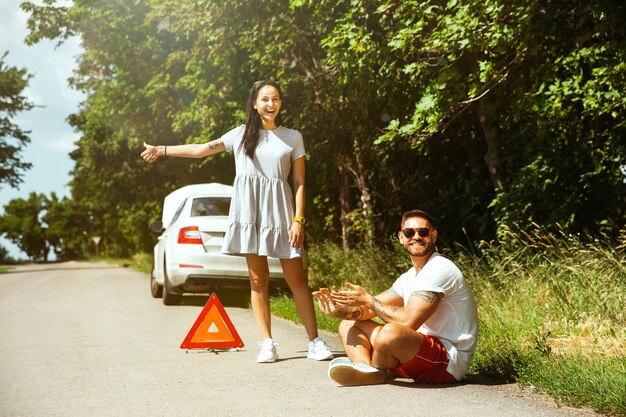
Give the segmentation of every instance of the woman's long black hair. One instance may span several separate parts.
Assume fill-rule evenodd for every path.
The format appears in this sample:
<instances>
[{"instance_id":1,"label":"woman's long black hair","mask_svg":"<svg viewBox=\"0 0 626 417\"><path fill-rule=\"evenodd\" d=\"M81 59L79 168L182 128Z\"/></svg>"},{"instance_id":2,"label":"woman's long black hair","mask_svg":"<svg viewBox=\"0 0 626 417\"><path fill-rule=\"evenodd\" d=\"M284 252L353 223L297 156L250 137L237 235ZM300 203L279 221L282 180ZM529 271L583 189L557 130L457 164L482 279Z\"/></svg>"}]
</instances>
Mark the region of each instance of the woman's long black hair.
<instances>
[{"instance_id":1,"label":"woman's long black hair","mask_svg":"<svg viewBox=\"0 0 626 417\"><path fill-rule=\"evenodd\" d=\"M260 134L259 131L262 126L262 121L257 111L254 107L260 89L268 85L274 87L278 91L280 99L283 100L283 93L278 83L270 80L261 80L254 83L250 91L246 107L246 118L244 134L240 145L239 150L243 149L246 156L253 158ZM280 115L277 115L276 124L280 124Z\"/></svg>"}]
</instances>

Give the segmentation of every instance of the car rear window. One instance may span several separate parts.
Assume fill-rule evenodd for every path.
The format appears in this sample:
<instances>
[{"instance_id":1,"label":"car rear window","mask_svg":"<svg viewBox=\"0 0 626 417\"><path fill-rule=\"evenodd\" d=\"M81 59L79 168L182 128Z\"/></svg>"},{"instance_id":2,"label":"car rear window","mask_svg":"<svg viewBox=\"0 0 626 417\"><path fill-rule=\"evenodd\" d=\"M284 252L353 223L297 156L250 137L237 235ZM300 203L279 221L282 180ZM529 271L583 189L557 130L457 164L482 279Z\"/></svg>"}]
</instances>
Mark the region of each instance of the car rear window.
<instances>
[{"instance_id":1,"label":"car rear window","mask_svg":"<svg viewBox=\"0 0 626 417\"><path fill-rule=\"evenodd\" d=\"M230 197L204 197L200 198L194 198L191 210L191 217L202 216L227 216L229 211L230 201L231 201Z\"/></svg>"}]
</instances>

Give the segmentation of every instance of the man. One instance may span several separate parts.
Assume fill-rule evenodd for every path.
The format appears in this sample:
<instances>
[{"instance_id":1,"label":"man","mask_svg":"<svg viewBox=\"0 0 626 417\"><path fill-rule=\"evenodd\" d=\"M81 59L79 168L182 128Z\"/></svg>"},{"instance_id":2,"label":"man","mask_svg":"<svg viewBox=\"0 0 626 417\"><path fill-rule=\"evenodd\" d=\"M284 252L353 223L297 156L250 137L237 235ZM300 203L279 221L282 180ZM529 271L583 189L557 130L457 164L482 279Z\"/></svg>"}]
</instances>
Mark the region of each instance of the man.
<instances>
[{"instance_id":1,"label":"man","mask_svg":"<svg viewBox=\"0 0 626 417\"><path fill-rule=\"evenodd\" d=\"M459 382L466 373L475 351L478 328L477 308L469 285L455 264L438 253L435 248L438 233L430 214L420 210L413 210L404 214L398 238L410 257L413 267L397 279L391 288L374 297L359 286L347 283L348 290L330 290L323 288L313 293L317 298L320 308L326 315L343 319L339 327L339 335L348 357L334 358L329 367L329 376L338 383L347 386L383 383L386 378L386 370L391 370L400 377L412 378L415 382L433 384ZM377 316L385 325L372 320Z\"/></svg>"}]
</instances>

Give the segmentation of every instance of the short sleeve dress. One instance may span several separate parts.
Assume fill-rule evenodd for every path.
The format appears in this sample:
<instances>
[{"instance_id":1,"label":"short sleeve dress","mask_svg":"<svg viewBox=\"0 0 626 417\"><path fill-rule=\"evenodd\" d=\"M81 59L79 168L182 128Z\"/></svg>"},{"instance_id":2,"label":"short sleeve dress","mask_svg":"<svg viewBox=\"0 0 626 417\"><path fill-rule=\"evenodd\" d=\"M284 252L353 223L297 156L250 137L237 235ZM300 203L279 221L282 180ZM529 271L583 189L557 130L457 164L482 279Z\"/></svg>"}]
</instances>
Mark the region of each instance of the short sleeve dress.
<instances>
[{"instance_id":1,"label":"short sleeve dress","mask_svg":"<svg viewBox=\"0 0 626 417\"><path fill-rule=\"evenodd\" d=\"M246 125L241 125L224 134L221 138L227 151L234 152L236 171L233 194L229 214L229 222L221 250L223 254L236 255L254 254L284 259L301 257L301 248L293 248L289 241L289 232L294 218L293 193L287 181L293 160L306 156L302 136L297 130L282 127L272 130L260 130L260 137L252 160L239 148Z\"/></svg>"}]
</instances>

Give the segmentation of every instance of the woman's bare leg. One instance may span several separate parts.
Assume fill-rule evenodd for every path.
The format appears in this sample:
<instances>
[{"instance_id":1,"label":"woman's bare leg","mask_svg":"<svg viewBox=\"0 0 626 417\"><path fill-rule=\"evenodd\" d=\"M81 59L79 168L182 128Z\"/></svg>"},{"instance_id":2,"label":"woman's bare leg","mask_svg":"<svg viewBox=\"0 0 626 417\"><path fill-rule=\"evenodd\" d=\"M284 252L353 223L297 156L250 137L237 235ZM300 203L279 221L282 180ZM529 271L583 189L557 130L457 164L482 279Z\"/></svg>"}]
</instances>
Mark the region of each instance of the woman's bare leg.
<instances>
[{"instance_id":1,"label":"woman's bare leg","mask_svg":"<svg viewBox=\"0 0 626 417\"><path fill-rule=\"evenodd\" d=\"M269 267L266 257L251 254L247 254L246 257L249 273L251 289L251 304L258 330L263 340L271 338L271 320L269 300Z\"/></svg>"},{"instance_id":2,"label":"woman's bare leg","mask_svg":"<svg viewBox=\"0 0 626 417\"><path fill-rule=\"evenodd\" d=\"M295 304L310 341L315 339L318 335L316 319L314 310L312 297L303 265L302 258L296 258L292 259L280 259L285 279L290 288L293 295Z\"/></svg>"}]
</instances>

